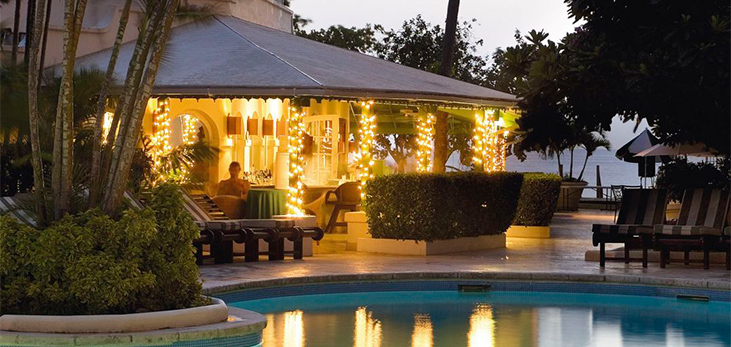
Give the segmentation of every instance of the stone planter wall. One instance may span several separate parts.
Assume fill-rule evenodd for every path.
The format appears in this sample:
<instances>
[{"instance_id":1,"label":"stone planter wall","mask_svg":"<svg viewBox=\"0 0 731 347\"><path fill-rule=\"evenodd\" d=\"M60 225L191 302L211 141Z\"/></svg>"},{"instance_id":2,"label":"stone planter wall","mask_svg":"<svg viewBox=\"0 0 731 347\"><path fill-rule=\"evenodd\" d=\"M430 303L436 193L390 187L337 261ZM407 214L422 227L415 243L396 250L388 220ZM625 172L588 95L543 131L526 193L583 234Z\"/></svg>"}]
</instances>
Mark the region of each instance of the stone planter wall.
<instances>
[{"instance_id":1,"label":"stone planter wall","mask_svg":"<svg viewBox=\"0 0 731 347\"><path fill-rule=\"evenodd\" d=\"M557 210L575 211L578 210L579 204L584 187L589 183L585 182L562 182L559 194Z\"/></svg>"},{"instance_id":2,"label":"stone planter wall","mask_svg":"<svg viewBox=\"0 0 731 347\"><path fill-rule=\"evenodd\" d=\"M469 237L446 240L440 240L428 242L423 241L387 239L367 238L358 238L357 251L362 252L404 255L419 255L424 256L451 253L501 248L505 248L505 234L499 234L497 235L486 235L475 237Z\"/></svg>"},{"instance_id":3,"label":"stone planter wall","mask_svg":"<svg viewBox=\"0 0 731 347\"><path fill-rule=\"evenodd\" d=\"M529 238L550 238L550 226L530 226L512 225L506 232L506 237Z\"/></svg>"}]
</instances>

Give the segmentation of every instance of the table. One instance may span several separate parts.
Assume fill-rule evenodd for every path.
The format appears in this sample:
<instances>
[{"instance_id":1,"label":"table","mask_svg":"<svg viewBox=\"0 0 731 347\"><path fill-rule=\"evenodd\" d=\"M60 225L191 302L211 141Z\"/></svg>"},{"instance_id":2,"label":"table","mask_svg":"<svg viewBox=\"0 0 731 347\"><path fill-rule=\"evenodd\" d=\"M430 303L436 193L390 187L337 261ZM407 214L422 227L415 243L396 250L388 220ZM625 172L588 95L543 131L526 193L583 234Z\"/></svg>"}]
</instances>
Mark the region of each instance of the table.
<instances>
[{"instance_id":1,"label":"table","mask_svg":"<svg viewBox=\"0 0 731 347\"><path fill-rule=\"evenodd\" d=\"M270 219L274 215L281 215L286 214L286 190L253 188L249 190L247 194L246 211L246 218L253 219Z\"/></svg>"}]
</instances>

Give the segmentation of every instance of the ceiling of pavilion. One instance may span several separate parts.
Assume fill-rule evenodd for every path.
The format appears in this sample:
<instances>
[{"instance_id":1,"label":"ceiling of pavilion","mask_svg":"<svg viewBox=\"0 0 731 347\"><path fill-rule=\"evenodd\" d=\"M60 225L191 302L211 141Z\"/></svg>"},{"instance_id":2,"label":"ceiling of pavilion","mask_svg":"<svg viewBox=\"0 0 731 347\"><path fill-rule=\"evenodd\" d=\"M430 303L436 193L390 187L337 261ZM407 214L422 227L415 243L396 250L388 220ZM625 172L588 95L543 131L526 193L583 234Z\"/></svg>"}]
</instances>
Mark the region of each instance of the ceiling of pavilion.
<instances>
[{"instance_id":1,"label":"ceiling of pavilion","mask_svg":"<svg viewBox=\"0 0 731 347\"><path fill-rule=\"evenodd\" d=\"M191 23L174 28L152 93L159 96L200 97L286 97L365 98L414 102L458 103L479 106L513 106L517 100L515 96L431 73L407 67L370 56L324 44L227 16L217 16L202 23ZM87 68L106 69L111 49L77 58L76 65L78 69ZM122 45L115 73L117 87L122 84L134 46L134 41Z\"/></svg>"}]
</instances>

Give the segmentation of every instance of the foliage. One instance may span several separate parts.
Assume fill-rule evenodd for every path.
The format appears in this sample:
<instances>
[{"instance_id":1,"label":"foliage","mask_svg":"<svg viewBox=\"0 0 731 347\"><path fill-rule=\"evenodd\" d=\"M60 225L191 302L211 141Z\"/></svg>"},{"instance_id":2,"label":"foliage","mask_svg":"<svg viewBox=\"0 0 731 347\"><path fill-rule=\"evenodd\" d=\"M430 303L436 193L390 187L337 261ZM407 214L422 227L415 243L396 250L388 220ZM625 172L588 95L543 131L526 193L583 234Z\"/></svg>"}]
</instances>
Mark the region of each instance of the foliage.
<instances>
[{"instance_id":1,"label":"foliage","mask_svg":"<svg viewBox=\"0 0 731 347\"><path fill-rule=\"evenodd\" d=\"M659 169L656 181L656 187L667 190L670 198L679 201L682 199L683 194L686 189L715 188L727 188L731 179L729 172L730 160L723 160L715 164L703 162L699 163L695 163L689 162L685 159L679 158L663 165Z\"/></svg>"},{"instance_id":2,"label":"foliage","mask_svg":"<svg viewBox=\"0 0 731 347\"><path fill-rule=\"evenodd\" d=\"M422 174L397 174L378 177L368 183L366 193L368 204L366 211L370 232L376 238L407 239L421 241L429 241L486 235L495 235L506 231L510 225L515 213L523 175L515 173L471 173Z\"/></svg>"},{"instance_id":3,"label":"foliage","mask_svg":"<svg viewBox=\"0 0 731 347\"><path fill-rule=\"evenodd\" d=\"M73 217L68 215L44 231L21 224L8 215L0 217L0 306L2 313L35 314L98 314L127 313L176 309L204 304L191 242L198 232L189 215L184 212L181 193L173 185L162 185L154 190L150 208L142 210L126 210L119 220L114 220L94 209Z\"/></svg>"},{"instance_id":4,"label":"foliage","mask_svg":"<svg viewBox=\"0 0 731 347\"><path fill-rule=\"evenodd\" d=\"M624 120L647 120L656 136L663 142L675 143L688 142L701 142L729 155L729 133L731 108L731 62L729 32L731 9L728 1L715 0L699 2L670 0L640 1L566 0L570 16L577 21L586 21L580 32L566 38L571 54L577 62L571 73L576 76L575 95L571 96L574 113L607 129L616 113Z\"/></svg>"},{"instance_id":5,"label":"foliage","mask_svg":"<svg viewBox=\"0 0 731 347\"><path fill-rule=\"evenodd\" d=\"M375 34L382 31L382 27L378 25L372 27L368 24L363 28L350 27L350 28L340 25L334 26L324 29L305 31L307 30L296 28L295 33L296 35L320 42L339 47L364 53L368 53L373 51L379 43Z\"/></svg>"},{"instance_id":6,"label":"foliage","mask_svg":"<svg viewBox=\"0 0 731 347\"><path fill-rule=\"evenodd\" d=\"M549 226L557 206L562 178L554 174L532 173L526 173L523 177L523 182L521 187L519 200L514 219L512 225L538 226Z\"/></svg>"},{"instance_id":7,"label":"foliage","mask_svg":"<svg viewBox=\"0 0 731 347\"><path fill-rule=\"evenodd\" d=\"M410 134L378 134L375 138L375 144L374 153L377 158L384 159L390 155L395 161L397 165L397 173L404 173L405 171L406 160L416 152L417 148L416 135Z\"/></svg>"}]
</instances>

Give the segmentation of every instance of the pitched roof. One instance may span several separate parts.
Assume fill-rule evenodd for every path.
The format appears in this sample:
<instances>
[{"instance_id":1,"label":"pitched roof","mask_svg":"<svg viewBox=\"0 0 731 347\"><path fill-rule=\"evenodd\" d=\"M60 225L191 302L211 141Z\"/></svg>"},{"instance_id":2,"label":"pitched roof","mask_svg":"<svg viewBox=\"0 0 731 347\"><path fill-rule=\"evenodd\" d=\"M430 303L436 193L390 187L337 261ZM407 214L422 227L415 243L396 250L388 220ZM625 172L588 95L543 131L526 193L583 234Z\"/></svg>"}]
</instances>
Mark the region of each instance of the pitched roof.
<instances>
[{"instance_id":1,"label":"pitched roof","mask_svg":"<svg viewBox=\"0 0 731 347\"><path fill-rule=\"evenodd\" d=\"M173 29L152 94L187 97L228 96L263 97L288 97L295 96L365 98L463 103L480 105L511 106L517 101L516 96L386 61L372 56L331 46L228 16L216 16L211 20L179 26ZM76 58L76 68L89 68L106 69L111 49ZM122 45L115 73L115 85L122 86L135 43L134 41Z\"/></svg>"}]
</instances>

